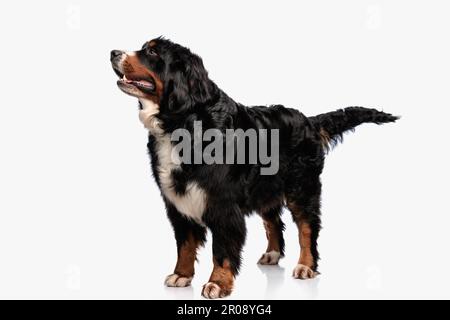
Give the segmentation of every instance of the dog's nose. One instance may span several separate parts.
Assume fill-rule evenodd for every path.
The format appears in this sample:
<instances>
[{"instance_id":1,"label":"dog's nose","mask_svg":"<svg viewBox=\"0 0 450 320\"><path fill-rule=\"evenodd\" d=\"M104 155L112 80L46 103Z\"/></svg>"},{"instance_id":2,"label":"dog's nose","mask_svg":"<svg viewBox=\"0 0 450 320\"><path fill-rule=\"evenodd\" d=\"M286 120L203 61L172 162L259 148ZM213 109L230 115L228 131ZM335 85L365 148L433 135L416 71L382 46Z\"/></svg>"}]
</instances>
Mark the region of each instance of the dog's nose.
<instances>
[{"instance_id":1,"label":"dog's nose","mask_svg":"<svg viewBox=\"0 0 450 320\"><path fill-rule=\"evenodd\" d=\"M112 50L110 55L110 59L112 60L119 56L123 54L123 51L119 50Z\"/></svg>"}]
</instances>

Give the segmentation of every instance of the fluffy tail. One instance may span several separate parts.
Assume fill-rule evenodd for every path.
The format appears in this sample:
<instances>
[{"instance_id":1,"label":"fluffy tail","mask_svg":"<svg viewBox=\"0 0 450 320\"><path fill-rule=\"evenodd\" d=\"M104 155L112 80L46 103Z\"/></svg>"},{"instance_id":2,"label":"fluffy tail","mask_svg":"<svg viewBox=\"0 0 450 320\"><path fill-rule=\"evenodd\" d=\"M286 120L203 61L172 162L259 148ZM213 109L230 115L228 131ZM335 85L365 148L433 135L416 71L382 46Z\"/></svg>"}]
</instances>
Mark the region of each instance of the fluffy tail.
<instances>
[{"instance_id":1,"label":"fluffy tail","mask_svg":"<svg viewBox=\"0 0 450 320\"><path fill-rule=\"evenodd\" d=\"M308 118L319 128L324 144L328 149L329 145L334 146L343 139L343 133L347 131L352 130L357 126L363 123L372 123L381 124L390 122L394 122L399 119L399 117L373 109L358 107L347 107L349 108L341 109L336 111L318 115L314 117Z\"/></svg>"}]
</instances>

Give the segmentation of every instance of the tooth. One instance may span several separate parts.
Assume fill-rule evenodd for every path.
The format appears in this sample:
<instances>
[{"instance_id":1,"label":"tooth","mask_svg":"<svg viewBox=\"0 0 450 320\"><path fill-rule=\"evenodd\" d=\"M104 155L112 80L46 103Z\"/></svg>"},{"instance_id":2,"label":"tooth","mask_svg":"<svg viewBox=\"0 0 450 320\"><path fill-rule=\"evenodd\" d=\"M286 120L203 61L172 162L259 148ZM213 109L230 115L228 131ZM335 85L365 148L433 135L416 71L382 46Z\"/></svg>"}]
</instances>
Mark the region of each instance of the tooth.
<instances>
[{"instance_id":1,"label":"tooth","mask_svg":"<svg viewBox=\"0 0 450 320\"><path fill-rule=\"evenodd\" d=\"M123 80L128 80L124 74L123 76Z\"/></svg>"}]
</instances>

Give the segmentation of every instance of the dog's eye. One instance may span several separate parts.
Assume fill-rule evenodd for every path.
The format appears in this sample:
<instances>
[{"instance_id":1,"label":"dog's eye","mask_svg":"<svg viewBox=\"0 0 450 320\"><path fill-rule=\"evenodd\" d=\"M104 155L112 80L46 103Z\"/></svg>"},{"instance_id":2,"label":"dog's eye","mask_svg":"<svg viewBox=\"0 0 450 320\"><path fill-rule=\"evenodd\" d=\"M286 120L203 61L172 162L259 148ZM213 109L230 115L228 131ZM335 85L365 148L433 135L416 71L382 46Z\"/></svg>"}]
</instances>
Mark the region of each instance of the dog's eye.
<instances>
[{"instance_id":1,"label":"dog's eye","mask_svg":"<svg viewBox=\"0 0 450 320\"><path fill-rule=\"evenodd\" d=\"M149 48L148 50L148 54L154 56L158 55L157 54L157 53L153 48Z\"/></svg>"}]
</instances>

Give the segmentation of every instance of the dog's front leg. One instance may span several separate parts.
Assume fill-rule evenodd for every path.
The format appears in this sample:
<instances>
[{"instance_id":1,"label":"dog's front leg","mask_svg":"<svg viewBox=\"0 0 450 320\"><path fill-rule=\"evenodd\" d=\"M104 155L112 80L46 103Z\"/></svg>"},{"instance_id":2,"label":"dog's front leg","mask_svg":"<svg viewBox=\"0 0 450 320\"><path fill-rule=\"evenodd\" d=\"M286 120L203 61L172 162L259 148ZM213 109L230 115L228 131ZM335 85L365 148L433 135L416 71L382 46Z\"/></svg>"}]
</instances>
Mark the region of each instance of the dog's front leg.
<instances>
[{"instance_id":1,"label":"dog's front leg","mask_svg":"<svg viewBox=\"0 0 450 320\"><path fill-rule=\"evenodd\" d=\"M211 299L222 298L231 294L233 287L235 277L238 273L241 261L241 252L245 241L246 233L245 220L243 215L238 208L232 208L221 207L221 208L209 209L205 216L204 221L212 233L213 243L213 262L214 266L209 281L203 286L202 295L206 298Z\"/></svg>"},{"instance_id":2,"label":"dog's front leg","mask_svg":"<svg viewBox=\"0 0 450 320\"><path fill-rule=\"evenodd\" d=\"M187 219L178 212L174 206L168 203L167 206L167 213L173 227L177 244L177 262L173 273L166 277L165 284L170 287L184 287L189 286L194 275L194 266L197 252L197 248L203 244L205 240L206 230L205 228Z\"/></svg>"},{"instance_id":3,"label":"dog's front leg","mask_svg":"<svg viewBox=\"0 0 450 320\"><path fill-rule=\"evenodd\" d=\"M267 265L273 265L278 264L280 258L284 256L284 249L285 245L283 236L283 232L285 228L284 224L280 216L282 212L281 206L276 207L267 210L261 210L259 213L263 219L268 243L266 251L261 257L258 262L258 264Z\"/></svg>"}]
</instances>

